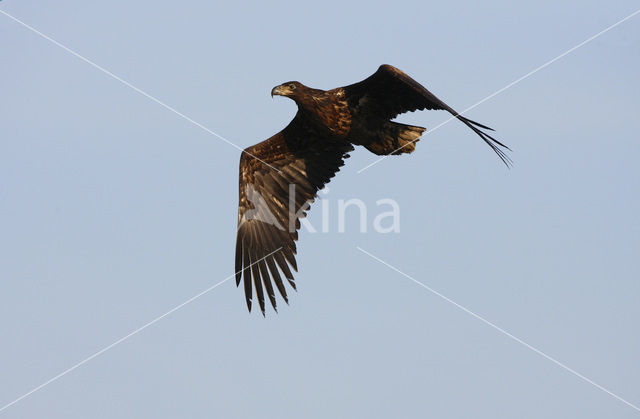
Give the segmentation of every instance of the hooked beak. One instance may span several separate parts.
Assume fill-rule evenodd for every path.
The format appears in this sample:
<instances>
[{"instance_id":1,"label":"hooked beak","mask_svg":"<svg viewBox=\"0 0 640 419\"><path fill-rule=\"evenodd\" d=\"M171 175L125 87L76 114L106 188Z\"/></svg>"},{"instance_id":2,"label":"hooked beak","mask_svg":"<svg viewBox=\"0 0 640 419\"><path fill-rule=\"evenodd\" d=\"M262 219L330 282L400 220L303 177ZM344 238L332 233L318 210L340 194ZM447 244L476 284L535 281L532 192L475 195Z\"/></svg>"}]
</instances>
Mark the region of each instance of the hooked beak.
<instances>
[{"instance_id":1,"label":"hooked beak","mask_svg":"<svg viewBox=\"0 0 640 419\"><path fill-rule=\"evenodd\" d=\"M271 97L276 96L274 95L287 96L291 91L287 87L283 85L279 85L279 86L274 87L271 92Z\"/></svg>"}]
</instances>

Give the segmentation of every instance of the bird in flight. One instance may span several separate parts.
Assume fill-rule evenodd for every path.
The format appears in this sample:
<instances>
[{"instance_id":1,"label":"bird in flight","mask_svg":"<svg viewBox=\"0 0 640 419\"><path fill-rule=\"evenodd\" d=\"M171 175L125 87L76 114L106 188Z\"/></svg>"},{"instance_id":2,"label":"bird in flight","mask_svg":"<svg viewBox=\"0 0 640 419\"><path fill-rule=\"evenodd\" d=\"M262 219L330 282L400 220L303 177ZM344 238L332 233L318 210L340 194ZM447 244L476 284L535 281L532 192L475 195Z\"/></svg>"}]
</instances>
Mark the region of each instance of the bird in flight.
<instances>
[{"instance_id":1,"label":"bird in flight","mask_svg":"<svg viewBox=\"0 0 640 419\"><path fill-rule=\"evenodd\" d=\"M271 94L287 97L296 102L298 110L292 121L281 131L270 138L246 149L241 154L239 170L239 203L235 261L236 284L243 282L247 307L251 311L254 290L263 316L265 312L265 292L274 309L278 310L273 283L284 300L289 303L283 277L295 289L294 277L291 270L297 271L296 244L300 223L317 194L339 170L355 145L359 145L378 155L396 155L414 152L416 143L426 128L391 121L399 114L419 110L446 110L476 133L498 156L508 166L511 162L504 150L510 149L487 133L491 128L462 116L402 71L390 65L381 65L373 75L358 83L325 91L308 87L294 80L272 88Z\"/></svg>"}]
</instances>

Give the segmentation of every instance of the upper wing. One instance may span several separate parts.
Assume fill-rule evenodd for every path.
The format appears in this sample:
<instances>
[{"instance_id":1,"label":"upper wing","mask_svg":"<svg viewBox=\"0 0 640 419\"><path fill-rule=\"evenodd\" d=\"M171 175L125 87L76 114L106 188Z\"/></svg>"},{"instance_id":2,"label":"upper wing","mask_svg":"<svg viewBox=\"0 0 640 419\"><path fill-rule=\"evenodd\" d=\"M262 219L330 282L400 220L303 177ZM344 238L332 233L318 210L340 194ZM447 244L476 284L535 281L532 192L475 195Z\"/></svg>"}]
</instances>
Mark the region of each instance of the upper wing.
<instances>
[{"instance_id":1,"label":"upper wing","mask_svg":"<svg viewBox=\"0 0 640 419\"><path fill-rule=\"evenodd\" d=\"M235 266L237 286L243 276L247 307L251 311L252 293L252 277L260 308L263 314L265 310L263 285L274 309L276 309L275 293L271 282L272 278L284 300L288 303L287 294L278 267L291 286L296 289L290 267L297 271L295 242L298 237L297 231L300 227L300 218L305 217L310 204L315 198L317 193L338 171L353 148L350 144L334 143L324 139L313 138L313 134L305 133L306 137L302 141L294 135L286 135L287 129L269 139L247 149L241 154L239 181L240 192Z\"/></svg>"},{"instance_id":2,"label":"upper wing","mask_svg":"<svg viewBox=\"0 0 640 419\"><path fill-rule=\"evenodd\" d=\"M446 110L465 124L480 136L496 153L507 166L512 162L500 147L511 150L506 146L479 128L494 131L486 126L471 120L459 114L416 81L400 70L390 65L384 64L374 74L360 82L344 87L347 96L353 103L365 107L364 112L371 112L386 119L393 119L399 114L406 112L425 109L432 110Z\"/></svg>"}]
</instances>

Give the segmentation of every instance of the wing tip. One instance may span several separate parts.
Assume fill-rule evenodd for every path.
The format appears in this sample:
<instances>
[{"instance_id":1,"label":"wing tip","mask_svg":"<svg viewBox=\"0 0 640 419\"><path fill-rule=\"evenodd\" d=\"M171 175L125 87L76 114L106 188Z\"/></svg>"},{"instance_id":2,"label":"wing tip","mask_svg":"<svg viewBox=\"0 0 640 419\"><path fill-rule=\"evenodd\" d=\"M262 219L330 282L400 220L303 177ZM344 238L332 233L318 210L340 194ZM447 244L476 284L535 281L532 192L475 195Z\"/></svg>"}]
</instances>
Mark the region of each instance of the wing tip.
<instances>
[{"instance_id":1,"label":"wing tip","mask_svg":"<svg viewBox=\"0 0 640 419\"><path fill-rule=\"evenodd\" d=\"M492 131L496 131L494 129L467 118L453 111L452 113L460 120L482 138L485 143L491 147L491 148L498 156L508 169L512 168L513 160L499 147L501 147L508 151L512 152L512 149L489 134L481 130L480 128Z\"/></svg>"}]
</instances>

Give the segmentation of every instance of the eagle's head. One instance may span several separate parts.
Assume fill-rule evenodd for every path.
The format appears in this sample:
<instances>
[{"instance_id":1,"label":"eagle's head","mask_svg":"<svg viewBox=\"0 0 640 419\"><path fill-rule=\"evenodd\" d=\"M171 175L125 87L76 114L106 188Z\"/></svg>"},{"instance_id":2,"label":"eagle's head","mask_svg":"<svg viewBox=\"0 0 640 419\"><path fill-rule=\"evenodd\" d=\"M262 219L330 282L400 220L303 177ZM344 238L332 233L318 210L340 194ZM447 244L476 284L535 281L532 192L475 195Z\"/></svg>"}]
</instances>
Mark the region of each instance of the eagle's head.
<instances>
[{"instance_id":1,"label":"eagle's head","mask_svg":"<svg viewBox=\"0 0 640 419\"><path fill-rule=\"evenodd\" d=\"M278 95L288 97L294 100L302 96L307 89L302 83L295 81L291 81L282 84L273 88L271 92L271 96Z\"/></svg>"}]
</instances>

